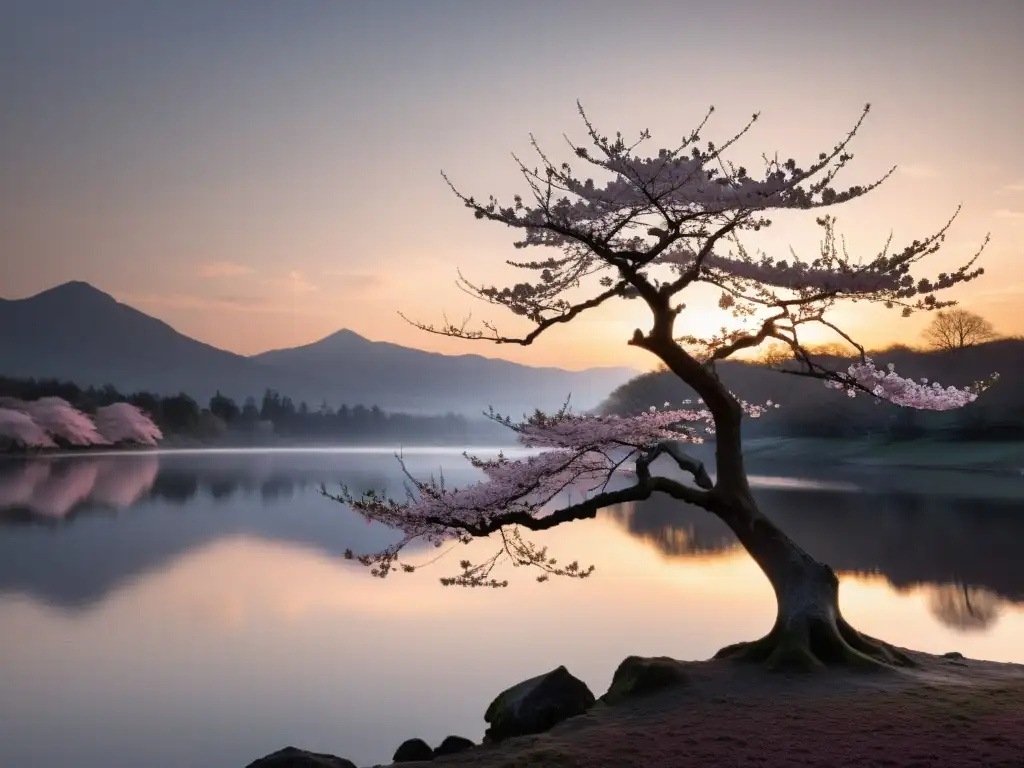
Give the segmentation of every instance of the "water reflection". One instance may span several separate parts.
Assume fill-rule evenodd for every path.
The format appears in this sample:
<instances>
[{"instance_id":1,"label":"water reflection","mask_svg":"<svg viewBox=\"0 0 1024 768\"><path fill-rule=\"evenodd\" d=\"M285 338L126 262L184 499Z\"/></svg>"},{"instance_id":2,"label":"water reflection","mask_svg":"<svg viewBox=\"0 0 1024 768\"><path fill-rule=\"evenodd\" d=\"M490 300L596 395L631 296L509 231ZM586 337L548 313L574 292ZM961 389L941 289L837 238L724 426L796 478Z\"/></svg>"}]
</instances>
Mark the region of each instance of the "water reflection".
<instances>
[{"instance_id":1,"label":"water reflection","mask_svg":"<svg viewBox=\"0 0 1024 768\"><path fill-rule=\"evenodd\" d=\"M376 524L369 526L346 509L326 501L313 491L322 484L346 483L357 489L396 489L401 478L396 463L378 452L217 452L143 453L0 461L0 525L80 525L76 536L0 536L0 592L22 592L65 609L95 603L121 584L215 540L241 535L299 545L339 558L348 546L365 551L386 545L396 534ZM1017 543L1024 540L1024 519L1016 514L1016 501L892 492L870 493L852 481L759 476L751 478L763 508L806 549L844 573L881 575L898 590L928 587L933 614L947 625L965 631L986 629L997 619L1005 603L1024 603L1024 563ZM633 536L649 542L670 557L715 556L738 548L733 534L715 517L662 496L639 504L610 509L605 513ZM414 473L437 470L438 453L423 452L405 457ZM446 475L458 484L475 480L472 470L447 462ZM98 529L98 520L131 507L133 519Z\"/></svg>"},{"instance_id":2,"label":"water reflection","mask_svg":"<svg viewBox=\"0 0 1024 768\"><path fill-rule=\"evenodd\" d=\"M378 524L366 525L362 518L314 492L322 482L332 486L343 481L356 489L400 488L400 474L394 458L376 455L346 455L341 459L332 453L260 453L160 454L148 452L113 456L81 456L0 461L0 592L24 593L52 605L70 609L92 605L140 574L157 569L212 541L243 535L298 545L340 559L348 547L365 552L380 549L395 539L396 533ZM436 471L437 455L407 456L406 461L414 471ZM445 474L462 483L476 478L466 471L448 467ZM111 513L129 510L114 522ZM55 536L48 530L57 525L63 530Z\"/></svg>"},{"instance_id":3,"label":"water reflection","mask_svg":"<svg viewBox=\"0 0 1024 768\"><path fill-rule=\"evenodd\" d=\"M923 496L902 492L880 493L851 493L806 486L799 490L762 485L754 491L764 511L814 556L832 565L840 573L882 576L901 592L926 586L934 615L948 625L967 632L991 627L1005 603L1024 603L1024 559L1020 555L1024 536L1024 519L1019 514L1019 503L1004 499L976 499L952 496ZM732 532L715 517L662 496L641 503L611 509L607 513L633 535L645 540L670 557L716 556L740 548Z\"/></svg>"},{"instance_id":4,"label":"water reflection","mask_svg":"<svg viewBox=\"0 0 1024 768\"><path fill-rule=\"evenodd\" d=\"M769 585L724 529L705 513L660 499L537 535L536 541L561 559L596 563L594 579L537 583L521 571L495 574L514 582L508 590L442 590L435 579L456 569L457 554L417 574L380 581L341 557L345 548L375 549L396 535L317 495L318 485L345 482L357 489L400 489L401 471L389 454L271 452L154 453L0 462L0 728L0 765L146 766L165 768L243 765L288 743L348 756L360 765L386 762L400 741L416 735L435 743L452 731L480 739L483 713L494 693L541 670L565 664L595 691L604 691L619 660L632 653L705 659L720 646L766 632L774 618ZM756 492L767 510L812 552L845 572L840 601L855 626L893 642L937 653L956 650L981 658L1023 661L1024 611L1010 604L1024 602L1024 566L1016 551L1024 526L1009 502L859 491L875 485L844 477L822 482L766 477L756 480ZM439 469L457 486L478 478L455 452L407 454L411 471L423 475ZM493 553L494 541L467 546L465 557L478 561ZM434 557L431 549L415 555L414 562Z\"/></svg>"}]
</instances>

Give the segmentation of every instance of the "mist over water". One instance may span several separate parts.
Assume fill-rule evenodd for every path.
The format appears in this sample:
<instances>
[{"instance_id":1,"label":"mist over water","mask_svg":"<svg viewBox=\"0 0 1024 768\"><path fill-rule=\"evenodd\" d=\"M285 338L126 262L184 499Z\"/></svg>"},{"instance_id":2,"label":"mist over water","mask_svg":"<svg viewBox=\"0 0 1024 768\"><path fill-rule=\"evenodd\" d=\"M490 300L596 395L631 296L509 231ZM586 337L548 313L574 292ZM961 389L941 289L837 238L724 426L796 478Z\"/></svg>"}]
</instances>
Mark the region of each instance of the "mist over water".
<instances>
[{"instance_id":1,"label":"mist over water","mask_svg":"<svg viewBox=\"0 0 1024 768\"><path fill-rule=\"evenodd\" d=\"M534 537L558 558L597 566L591 579L537 584L530 572L506 568L511 585L502 591L442 588L436 580L457 570L457 560L490 555L494 542L476 542L411 575L396 574L381 582L344 557L344 550L373 551L397 536L319 495L320 484L401 492L402 473L390 450L331 449L111 453L0 461L0 761L0 765L150 766L154 768L240 766L288 744L343 755L362 765L388 761L399 742L417 735L434 744L452 732L479 740L486 706L497 691L562 663L600 695L620 659L632 653L706 659L720 646L764 633L774 617L770 587L724 526L708 514L662 498L609 510L596 520L573 524ZM1001 478L998 493L985 493L986 480L949 473L862 472L823 477L781 472L754 476L755 492L765 511L805 548L840 571L843 611L860 629L898 644L933 652L956 650L973 657L1024 662L1024 518L1018 512L1024 481ZM417 475L443 472L457 486L479 479L456 449L405 450L406 466ZM414 565L434 558L439 551L421 547L408 555Z\"/></svg>"}]
</instances>

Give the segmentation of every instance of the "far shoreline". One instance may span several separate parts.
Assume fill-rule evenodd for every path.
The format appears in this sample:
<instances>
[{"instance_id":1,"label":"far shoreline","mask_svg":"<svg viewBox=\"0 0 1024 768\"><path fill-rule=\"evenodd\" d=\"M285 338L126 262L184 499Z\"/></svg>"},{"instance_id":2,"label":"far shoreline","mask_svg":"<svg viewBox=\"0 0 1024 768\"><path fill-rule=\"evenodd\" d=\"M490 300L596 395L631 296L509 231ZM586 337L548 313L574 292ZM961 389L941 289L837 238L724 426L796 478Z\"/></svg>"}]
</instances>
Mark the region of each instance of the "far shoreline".
<instances>
[{"instance_id":1,"label":"far shoreline","mask_svg":"<svg viewBox=\"0 0 1024 768\"><path fill-rule=\"evenodd\" d=\"M774 469L781 465L813 471L827 467L885 470L944 470L994 476L999 475L1024 476L1024 441L951 441L926 438L904 441L886 441L874 439L856 439L757 437L744 441L744 454L750 469ZM65 457L81 455L120 455L153 452L158 453L308 452L369 453L496 451L534 452L541 449L528 449L513 441L474 439L463 441L448 439L433 440L415 439L408 441L394 440L376 443L322 440L310 441L285 437L254 441L230 440L208 440L172 434L156 445L97 445L51 448L11 449L0 452L0 458ZM713 468L714 441L691 447L690 452Z\"/></svg>"}]
</instances>

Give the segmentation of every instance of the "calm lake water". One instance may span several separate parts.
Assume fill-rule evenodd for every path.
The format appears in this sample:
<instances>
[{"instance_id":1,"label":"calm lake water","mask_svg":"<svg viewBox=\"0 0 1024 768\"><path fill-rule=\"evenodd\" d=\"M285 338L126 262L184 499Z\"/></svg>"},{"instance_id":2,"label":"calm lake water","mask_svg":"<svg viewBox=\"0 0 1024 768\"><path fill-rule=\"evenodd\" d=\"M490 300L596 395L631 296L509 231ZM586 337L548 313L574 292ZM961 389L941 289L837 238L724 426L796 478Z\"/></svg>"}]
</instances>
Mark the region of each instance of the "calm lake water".
<instances>
[{"instance_id":1,"label":"calm lake water","mask_svg":"<svg viewBox=\"0 0 1024 768\"><path fill-rule=\"evenodd\" d=\"M342 557L344 549L373 550L395 534L318 495L319 483L401 491L401 475L390 450L139 453L0 463L0 766L58 767L237 768L288 744L335 753L365 765L388 761L399 742L418 735L434 745L451 732L478 740L484 731L483 712L495 694L514 682L564 664L600 696L620 659L632 654L706 658L722 645L763 634L774 620L771 588L723 527L705 513L659 499L535 537L559 559L597 566L591 579L535 583L533 572L507 568L510 586L502 591L442 588L436 578L456 572L458 560L493 552L493 542L476 542L411 575L399 574L382 581ZM987 480L944 472L939 474L849 474L827 480L761 475L755 484L762 506L803 545L841 571L843 612L860 628L901 645L934 652L956 650L977 658L1024 662L1023 480L1002 479L999 494L983 494ZM427 474L441 469L457 486L477 479L457 451L405 452L410 470ZM438 554L430 547L407 558L417 564Z\"/></svg>"}]
</instances>

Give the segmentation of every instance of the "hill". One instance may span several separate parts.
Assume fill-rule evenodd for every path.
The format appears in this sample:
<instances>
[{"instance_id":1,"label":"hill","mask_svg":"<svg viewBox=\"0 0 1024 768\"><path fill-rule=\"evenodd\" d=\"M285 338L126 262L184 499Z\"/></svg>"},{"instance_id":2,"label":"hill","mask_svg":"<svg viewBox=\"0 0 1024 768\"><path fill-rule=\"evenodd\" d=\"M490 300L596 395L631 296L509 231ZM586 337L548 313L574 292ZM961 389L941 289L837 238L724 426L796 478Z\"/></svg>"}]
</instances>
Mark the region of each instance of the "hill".
<instances>
[{"instance_id":1,"label":"hill","mask_svg":"<svg viewBox=\"0 0 1024 768\"><path fill-rule=\"evenodd\" d=\"M293 349L278 350L249 357L222 350L179 333L169 325L121 302L84 282L70 282L21 300L0 300L0 375L13 377L62 378L84 386L111 384L125 392L144 390L164 394L184 392L205 403L217 390L239 401L272 388L298 401L377 405L384 409L412 412L452 412L476 415L489 405L514 414L537 407L557 408L571 392L578 408L594 407L613 389L636 373L630 369L596 369L578 372L532 367L475 355L449 356L368 340L346 329L316 343Z\"/></svg>"},{"instance_id":2,"label":"hill","mask_svg":"<svg viewBox=\"0 0 1024 768\"><path fill-rule=\"evenodd\" d=\"M371 341L349 330L343 330L312 344L255 355L252 359L278 368L304 372L322 381L327 381L347 392L357 393L357 402L375 402L384 407L393 402L412 412L470 408L475 414L491 405L500 410L512 410L516 416L524 409L558 407L570 393L574 406L585 409L597 406L611 391L637 373L629 368L599 368L576 372L553 368L531 367L474 354L444 355L382 342Z\"/></svg>"},{"instance_id":3,"label":"hill","mask_svg":"<svg viewBox=\"0 0 1024 768\"><path fill-rule=\"evenodd\" d=\"M965 386L998 372L1002 378L974 403L962 409L941 413L916 411L876 402L867 395L850 398L825 387L821 381L784 374L758 363L729 360L716 366L722 380L736 395L755 404L771 400L782 405L759 420L747 420L744 436L841 437L862 437L881 434L898 438L912 438L936 433L958 438L1017 439L1024 437L1024 392L1016 383L1024 372L1024 339L1003 339L950 352L923 351L899 347L872 353L879 368L891 362L901 376L940 382L944 386ZM619 387L600 407L607 413L636 413L654 405L694 398L695 394L668 372L650 372L639 376ZM835 370L844 370L853 360L822 356L818 359Z\"/></svg>"}]
</instances>

